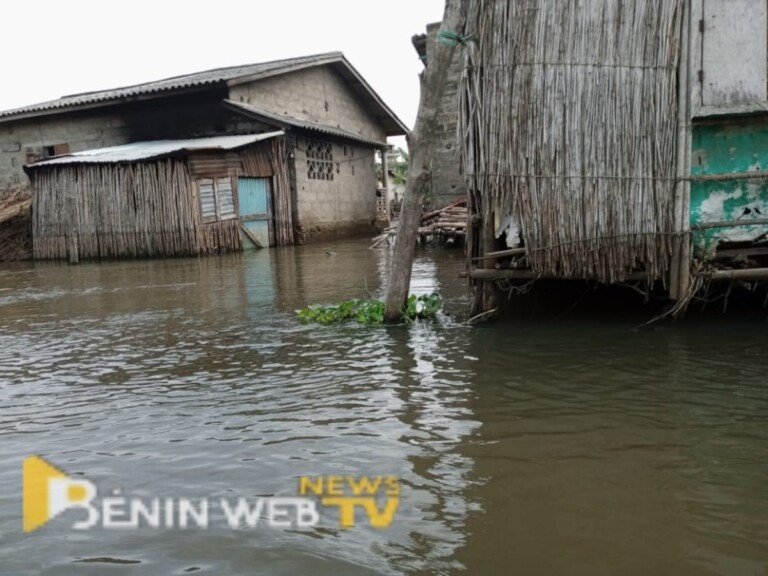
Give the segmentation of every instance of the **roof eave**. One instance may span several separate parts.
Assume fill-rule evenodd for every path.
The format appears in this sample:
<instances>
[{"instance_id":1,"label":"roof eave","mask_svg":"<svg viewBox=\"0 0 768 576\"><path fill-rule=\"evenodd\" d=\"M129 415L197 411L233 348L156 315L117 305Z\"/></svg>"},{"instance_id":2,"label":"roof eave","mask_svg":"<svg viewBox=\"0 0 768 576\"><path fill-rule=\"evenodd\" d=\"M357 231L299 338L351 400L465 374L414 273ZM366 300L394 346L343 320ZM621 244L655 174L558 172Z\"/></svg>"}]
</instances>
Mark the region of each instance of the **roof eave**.
<instances>
[{"instance_id":1,"label":"roof eave","mask_svg":"<svg viewBox=\"0 0 768 576\"><path fill-rule=\"evenodd\" d=\"M387 143L366 138L332 127L291 118L260 110L253 107L225 99L222 103L226 108L244 116L287 131L300 130L319 133L339 139L355 142L378 148L386 147Z\"/></svg>"},{"instance_id":2,"label":"roof eave","mask_svg":"<svg viewBox=\"0 0 768 576\"><path fill-rule=\"evenodd\" d=\"M178 142L179 146L173 149L150 152L143 156L116 158L106 160L95 158L93 154L87 154L88 151L62 155L45 159L23 166L24 171L28 174L38 169L52 168L66 166L128 164L155 161L171 157L185 156L198 153L235 151L275 138L280 138L286 134L282 129L272 132L259 134L236 136L212 137L197 139L186 139L169 142ZM126 147L125 145L95 150L103 153ZM194 146L201 141L207 141L208 146ZM241 139L242 143L233 143L230 139ZM147 141L145 147L158 141ZM130 146L137 146L143 143L131 143ZM231 145L226 145L228 138ZM160 141L164 143L169 141Z\"/></svg>"},{"instance_id":3,"label":"roof eave","mask_svg":"<svg viewBox=\"0 0 768 576\"><path fill-rule=\"evenodd\" d=\"M19 121L34 118L102 108L111 106L175 96L210 91L223 86L222 81L203 85L193 86L164 90L143 94L110 98L93 102L60 106L48 108L15 114L0 115L0 124Z\"/></svg>"}]
</instances>

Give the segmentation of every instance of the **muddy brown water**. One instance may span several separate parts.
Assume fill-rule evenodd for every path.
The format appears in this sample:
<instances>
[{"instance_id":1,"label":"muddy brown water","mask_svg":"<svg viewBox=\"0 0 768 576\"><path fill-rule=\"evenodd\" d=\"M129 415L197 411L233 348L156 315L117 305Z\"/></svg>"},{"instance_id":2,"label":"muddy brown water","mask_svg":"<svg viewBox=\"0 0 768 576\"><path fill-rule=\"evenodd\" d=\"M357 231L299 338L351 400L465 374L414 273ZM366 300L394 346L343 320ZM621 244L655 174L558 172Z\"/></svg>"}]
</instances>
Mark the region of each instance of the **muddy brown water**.
<instances>
[{"instance_id":1,"label":"muddy brown water","mask_svg":"<svg viewBox=\"0 0 768 576\"><path fill-rule=\"evenodd\" d=\"M293 311L305 304L380 293L386 266L384 252L367 250L365 242L344 242L228 257L80 265L17 264L0 269L0 575L183 575L405 574L768 575L768 343L764 320L687 321L652 331L633 330L636 320L619 317L463 326L450 316L406 328L301 325ZM71 530L81 513L70 509L29 535L21 531L21 462L28 454L40 454L75 478L87 478L98 486L100 497L118 488L126 495L187 497L292 495L301 474L398 475L403 487L400 507L390 528L375 529L363 524L344 531L329 521L309 530L215 526L205 529ZM416 260L414 290L442 292L450 312L464 309L461 253L426 251Z\"/></svg>"}]
</instances>

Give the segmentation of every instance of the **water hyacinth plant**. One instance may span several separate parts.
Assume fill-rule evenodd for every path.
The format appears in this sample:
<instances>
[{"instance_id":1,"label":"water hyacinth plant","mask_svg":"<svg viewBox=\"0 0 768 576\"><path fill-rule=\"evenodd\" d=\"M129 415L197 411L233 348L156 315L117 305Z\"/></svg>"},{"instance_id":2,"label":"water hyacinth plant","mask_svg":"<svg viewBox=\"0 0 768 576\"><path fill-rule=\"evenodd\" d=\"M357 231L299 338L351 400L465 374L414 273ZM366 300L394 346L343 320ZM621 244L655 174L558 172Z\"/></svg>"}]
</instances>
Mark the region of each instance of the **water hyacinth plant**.
<instances>
[{"instance_id":1,"label":"water hyacinth plant","mask_svg":"<svg viewBox=\"0 0 768 576\"><path fill-rule=\"evenodd\" d=\"M374 299L367 300L357 299L350 299L337 304L329 305L322 305L316 304L296 311L298 316L302 321L328 324L350 320L365 324L383 324L385 305L383 301ZM422 295L409 295L403 310L403 317L408 323L415 320L434 317L441 308L441 299L437 293Z\"/></svg>"}]
</instances>

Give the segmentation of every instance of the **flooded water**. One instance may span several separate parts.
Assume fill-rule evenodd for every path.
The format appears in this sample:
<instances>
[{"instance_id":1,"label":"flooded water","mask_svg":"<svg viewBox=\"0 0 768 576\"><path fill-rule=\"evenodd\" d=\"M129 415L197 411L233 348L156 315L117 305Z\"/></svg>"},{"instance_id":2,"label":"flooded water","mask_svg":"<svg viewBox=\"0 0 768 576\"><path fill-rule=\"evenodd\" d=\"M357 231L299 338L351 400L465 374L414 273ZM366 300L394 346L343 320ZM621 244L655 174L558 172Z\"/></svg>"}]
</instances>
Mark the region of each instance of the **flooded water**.
<instances>
[{"instance_id":1,"label":"flooded water","mask_svg":"<svg viewBox=\"0 0 768 576\"><path fill-rule=\"evenodd\" d=\"M293 310L306 304L381 293L386 253L367 250L365 242L348 242L217 258L80 265L19 265L0 268L0 569L2 575L242 575L349 574L768 575L768 340L764 321L685 322L652 331L634 331L634 319L568 320L464 326L450 316L410 327L318 326L299 324ZM320 526L304 530L212 524L208 529L71 529L83 511L68 510L32 534L21 532L21 463L30 454L39 454L72 476L96 483L100 498L119 488L125 496L177 498L295 496L300 475L396 475L402 483L401 503L390 528L374 529L364 522L345 530L325 515ZM450 312L464 309L461 253L423 253L416 263L414 290L442 292Z\"/></svg>"}]
</instances>

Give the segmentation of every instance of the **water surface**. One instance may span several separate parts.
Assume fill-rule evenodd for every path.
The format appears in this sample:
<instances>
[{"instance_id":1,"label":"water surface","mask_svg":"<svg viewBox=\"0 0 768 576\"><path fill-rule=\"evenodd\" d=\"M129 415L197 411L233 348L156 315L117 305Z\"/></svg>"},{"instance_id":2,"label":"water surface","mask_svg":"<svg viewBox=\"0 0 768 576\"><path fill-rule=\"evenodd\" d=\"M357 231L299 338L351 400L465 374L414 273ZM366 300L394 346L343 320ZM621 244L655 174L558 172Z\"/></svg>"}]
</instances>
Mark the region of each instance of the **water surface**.
<instances>
[{"instance_id":1,"label":"water surface","mask_svg":"<svg viewBox=\"0 0 768 576\"><path fill-rule=\"evenodd\" d=\"M636 319L569 319L467 327L451 316L411 327L317 326L298 323L293 310L309 303L380 294L387 267L385 251L368 251L365 242L342 242L217 258L124 262L80 265L24 264L0 267L0 573L12 575L319 574L601 574L752 575L768 573L768 363L764 321L683 322L652 331L635 331ZM391 528L380 530L361 525L345 531L329 524L310 531L214 527L209 530L72 531L77 512L67 512L33 534L21 533L21 462L28 454L40 454L73 475L86 477L104 490L144 496L255 496L295 494L297 476L327 474L395 474L403 480L402 502ZM463 312L465 305L461 252L426 251L416 260L414 291L441 291L451 312Z\"/></svg>"}]
</instances>

